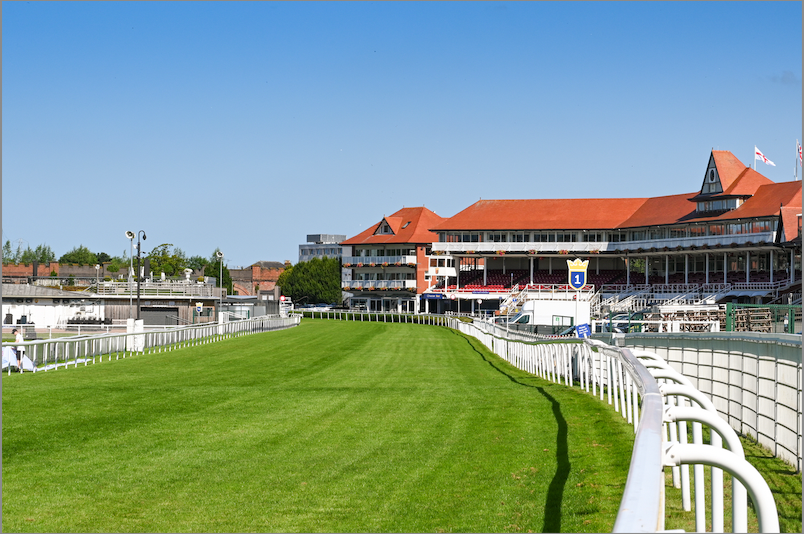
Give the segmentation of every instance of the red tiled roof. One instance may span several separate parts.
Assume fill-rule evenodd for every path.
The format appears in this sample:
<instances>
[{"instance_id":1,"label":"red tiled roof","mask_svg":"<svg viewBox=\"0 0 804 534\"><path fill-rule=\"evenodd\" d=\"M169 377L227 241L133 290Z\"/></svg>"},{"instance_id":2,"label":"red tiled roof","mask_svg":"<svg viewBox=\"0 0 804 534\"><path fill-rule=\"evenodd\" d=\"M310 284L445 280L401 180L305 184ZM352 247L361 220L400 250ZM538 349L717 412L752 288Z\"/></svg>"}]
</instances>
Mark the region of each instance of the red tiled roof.
<instances>
[{"instance_id":1,"label":"red tiled roof","mask_svg":"<svg viewBox=\"0 0 804 534\"><path fill-rule=\"evenodd\" d=\"M688 201L690 194L682 194L649 198L622 223L617 227L622 228L629 228L671 224L687 220L695 216L696 206Z\"/></svg>"},{"instance_id":2,"label":"red tiled roof","mask_svg":"<svg viewBox=\"0 0 804 534\"><path fill-rule=\"evenodd\" d=\"M723 190L726 191L743 172L748 167L738 160L730 151L712 150L711 154L714 159L717 170Z\"/></svg>"},{"instance_id":3,"label":"red tiled roof","mask_svg":"<svg viewBox=\"0 0 804 534\"><path fill-rule=\"evenodd\" d=\"M783 242L791 242L799 236L799 223L802 212L801 206L797 207L782 207L780 211L782 222L782 227L784 234L779 241Z\"/></svg>"},{"instance_id":4,"label":"red tiled roof","mask_svg":"<svg viewBox=\"0 0 804 534\"><path fill-rule=\"evenodd\" d=\"M415 207L411 208L404 208L389 216L383 218L388 223L394 234L385 234L375 235L376 231L382 223L382 220L359 234L342 242L341 245L394 244L413 243L434 243L439 237L428 229L441 223L444 219L425 207Z\"/></svg>"},{"instance_id":5,"label":"red tiled roof","mask_svg":"<svg viewBox=\"0 0 804 534\"><path fill-rule=\"evenodd\" d=\"M780 207L797 207L800 213L802 204L802 182L798 181L774 183L760 186L754 195L736 209L720 215L717 219L725 220L742 218L763 217L778 215Z\"/></svg>"},{"instance_id":6,"label":"red tiled roof","mask_svg":"<svg viewBox=\"0 0 804 534\"><path fill-rule=\"evenodd\" d=\"M742 196L747 196L754 195L759 187L765 185L775 183L748 166L728 187L724 187L724 191L721 195Z\"/></svg>"},{"instance_id":7,"label":"red tiled roof","mask_svg":"<svg viewBox=\"0 0 804 534\"><path fill-rule=\"evenodd\" d=\"M515 230L600 229L615 228L636 210L646 200L639 198L630 199L523 199L501 200L480 200L437 226L430 227L434 231L481 230Z\"/></svg>"}]
</instances>

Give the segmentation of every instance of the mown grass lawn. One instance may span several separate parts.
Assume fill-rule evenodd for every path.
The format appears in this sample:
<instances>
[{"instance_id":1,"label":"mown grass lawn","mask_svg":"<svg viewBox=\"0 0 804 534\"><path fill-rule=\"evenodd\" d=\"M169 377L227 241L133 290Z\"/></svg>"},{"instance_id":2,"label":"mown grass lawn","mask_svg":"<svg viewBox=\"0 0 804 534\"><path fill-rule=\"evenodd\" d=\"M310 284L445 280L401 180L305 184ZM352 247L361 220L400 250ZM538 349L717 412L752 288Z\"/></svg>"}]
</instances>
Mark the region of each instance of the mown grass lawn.
<instances>
[{"instance_id":1,"label":"mown grass lawn","mask_svg":"<svg viewBox=\"0 0 804 534\"><path fill-rule=\"evenodd\" d=\"M400 324L306 320L296 329L241 337L220 343L70 369L3 377L2 494L2 531L117 532L257 531L264 532L424 532L611 531L630 461L634 432L615 411L591 395L530 376L507 365L475 341L446 328Z\"/></svg>"}]
</instances>

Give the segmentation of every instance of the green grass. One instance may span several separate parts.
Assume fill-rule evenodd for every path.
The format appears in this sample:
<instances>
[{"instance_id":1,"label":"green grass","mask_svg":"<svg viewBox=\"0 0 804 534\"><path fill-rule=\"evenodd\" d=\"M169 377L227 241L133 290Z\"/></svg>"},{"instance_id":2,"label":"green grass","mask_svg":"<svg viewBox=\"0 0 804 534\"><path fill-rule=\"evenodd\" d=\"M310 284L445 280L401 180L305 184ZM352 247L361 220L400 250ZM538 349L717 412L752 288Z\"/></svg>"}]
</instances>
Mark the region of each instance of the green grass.
<instances>
[{"instance_id":1,"label":"green grass","mask_svg":"<svg viewBox=\"0 0 804 534\"><path fill-rule=\"evenodd\" d=\"M4 531L122 532L139 531L428 532L611 531L628 468L634 435L619 415L593 396L534 378L507 365L475 341L447 329L415 325L307 320L291 330L240 337L223 343L44 373L3 376L3 480L2 527Z\"/></svg>"}]
</instances>

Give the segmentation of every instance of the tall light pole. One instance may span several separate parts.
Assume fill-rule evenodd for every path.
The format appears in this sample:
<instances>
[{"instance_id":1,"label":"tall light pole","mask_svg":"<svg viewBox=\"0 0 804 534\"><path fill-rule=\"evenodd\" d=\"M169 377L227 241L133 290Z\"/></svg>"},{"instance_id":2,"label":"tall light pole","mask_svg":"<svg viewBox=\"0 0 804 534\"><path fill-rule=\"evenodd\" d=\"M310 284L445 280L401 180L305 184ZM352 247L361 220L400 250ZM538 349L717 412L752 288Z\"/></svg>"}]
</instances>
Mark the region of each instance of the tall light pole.
<instances>
[{"instance_id":1,"label":"tall light pole","mask_svg":"<svg viewBox=\"0 0 804 534\"><path fill-rule=\"evenodd\" d=\"M131 243L130 262L130 266L128 272L128 287L130 298L130 303L129 318L132 318L133 312L133 294L131 286L133 273L133 239L136 237L134 233L130 231L126 231L126 237L130 239Z\"/></svg>"},{"instance_id":2,"label":"tall light pole","mask_svg":"<svg viewBox=\"0 0 804 534\"><path fill-rule=\"evenodd\" d=\"M140 272L141 266L141 248L140 233L142 240L146 240L146 236L144 231L140 230L138 233L138 254L137 277L137 315L136 319L140 321L140 282L141 276Z\"/></svg>"},{"instance_id":3,"label":"tall light pole","mask_svg":"<svg viewBox=\"0 0 804 534\"><path fill-rule=\"evenodd\" d=\"M222 318L221 314L222 310L222 292L223 288L222 269L222 263L224 254L221 250L216 251L216 256L218 259L220 265L219 286L220 291L219 294L219 300L218 321L220 324Z\"/></svg>"}]
</instances>

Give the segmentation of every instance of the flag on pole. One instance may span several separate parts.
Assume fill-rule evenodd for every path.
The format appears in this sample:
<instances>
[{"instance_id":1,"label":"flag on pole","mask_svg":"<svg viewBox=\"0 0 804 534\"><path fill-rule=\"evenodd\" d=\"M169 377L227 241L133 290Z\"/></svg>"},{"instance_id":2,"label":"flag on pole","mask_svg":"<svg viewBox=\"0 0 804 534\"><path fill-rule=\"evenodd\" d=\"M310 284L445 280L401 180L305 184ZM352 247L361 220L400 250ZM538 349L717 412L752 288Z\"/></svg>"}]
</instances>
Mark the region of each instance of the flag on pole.
<instances>
[{"instance_id":1,"label":"flag on pole","mask_svg":"<svg viewBox=\"0 0 804 534\"><path fill-rule=\"evenodd\" d=\"M755 159L760 159L765 163L772 166L775 166L775 163L774 163L766 157L764 155L755 145Z\"/></svg>"},{"instance_id":2,"label":"flag on pole","mask_svg":"<svg viewBox=\"0 0 804 534\"><path fill-rule=\"evenodd\" d=\"M797 141L797 151L799 162L799 164L802 164L802 147L798 140Z\"/></svg>"}]
</instances>

